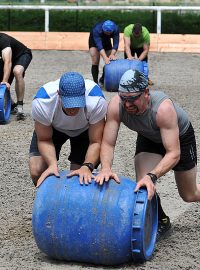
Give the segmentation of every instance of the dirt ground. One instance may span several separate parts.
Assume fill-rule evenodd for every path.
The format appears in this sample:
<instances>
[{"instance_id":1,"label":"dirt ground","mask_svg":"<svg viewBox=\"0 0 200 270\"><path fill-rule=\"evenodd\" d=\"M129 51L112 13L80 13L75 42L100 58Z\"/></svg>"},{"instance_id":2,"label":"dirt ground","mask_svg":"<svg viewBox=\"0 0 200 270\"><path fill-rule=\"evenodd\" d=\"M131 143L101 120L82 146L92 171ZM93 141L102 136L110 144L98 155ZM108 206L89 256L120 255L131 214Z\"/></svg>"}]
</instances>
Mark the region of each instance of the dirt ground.
<instances>
[{"instance_id":1,"label":"dirt ground","mask_svg":"<svg viewBox=\"0 0 200 270\"><path fill-rule=\"evenodd\" d=\"M90 68L91 64L88 52L71 51L33 51L33 60L26 73L26 81L25 110L28 115L25 121L16 122L13 115L8 125L0 125L0 151L1 155L0 180L0 203L1 207L0 216L0 269L6 270L25 269L57 270L66 269L111 269L158 270L200 269L200 212L199 203L184 203L179 196L172 171L168 173L158 181L157 189L161 197L164 209L171 218L173 226L173 230L169 237L156 244L156 248L152 260L140 265L129 264L113 268L76 263L62 262L51 260L37 248L32 233L31 218L35 189L29 176L28 161L28 152L33 129L33 121L30 114L32 98L40 86L49 81L57 79L66 71L78 71L86 77L91 79ZM150 77L154 83L152 90L156 89L163 90L184 108L188 113L195 129L198 152L200 143L199 98L200 54L174 53L149 53L149 69ZM121 126L115 153L115 158L113 168L117 173L135 179L133 161L135 134L123 126ZM68 144L63 149L59 165L60 169L67 169L69 164L64 157L68 154ZM115 93L105 92L106 98L110 99ZM198 164L198 182L200 177L200 168ZM13 89L11 94L15 97ZM123 58L120 52L119 57Z\"/></svg>"}]
</instances>

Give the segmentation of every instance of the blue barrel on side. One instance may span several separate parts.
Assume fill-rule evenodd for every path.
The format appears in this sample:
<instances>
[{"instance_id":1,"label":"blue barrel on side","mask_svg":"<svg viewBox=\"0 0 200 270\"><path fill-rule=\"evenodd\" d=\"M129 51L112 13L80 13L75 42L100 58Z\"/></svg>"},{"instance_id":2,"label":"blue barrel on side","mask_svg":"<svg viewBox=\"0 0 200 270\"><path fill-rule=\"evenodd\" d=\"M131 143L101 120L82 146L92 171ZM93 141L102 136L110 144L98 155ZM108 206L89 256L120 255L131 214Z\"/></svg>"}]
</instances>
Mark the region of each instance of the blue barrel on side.
<instances>
[{"instance_id":1,"label":"blue barrel on side","mask_svg":"<svg viewBox=\"0 0 200 270\"><path fill-rule=\"evenodd\" d=\"M4 124L8 122L10 118L11 106L11 100L10 91L7 89L6 84L0 84L0 123L2 123Z\"/></svg>"},{"instance_id":2,"label":"blue barrel on side","mask_svg":"<svg viewBox=\"0 0 200 270\"><path fill-rule=\"evenodd\" d=\"M119 59L118 60L112 61L111 60L110 64L104 66L104 89L105 87L106 91L113 92L117 92L118 90L119 83L122 76L127 70L132 69L136 69L144 73L147 78L148 78L148 63L144 61L137 60Z\"/></svg>"},{"instance_id":3,"label":"blue barrel on side","mask_svg":"<svg viewBox=\"0 0 200 270\"><path fill-rule=\"evenodd\" d=\"M63 171L60 178L53 176L49 176L42 184L37 191L33 206L32 221L33 234L36 242L39 249L50 257L57 259L70 261L83 262L106 265L114 265L134 261L144 261L150 259L154 250L157 231L157 201L155 196L151 201L148 201L146 189L142 189L135 193L134 190L136 182L121 176L121 184L116 184L113 179L101 186L97 185L94 181L86 187L79 184L79 177L75 176L71 178L65 177L70 171Z\"/></svg>"}]
</instances>

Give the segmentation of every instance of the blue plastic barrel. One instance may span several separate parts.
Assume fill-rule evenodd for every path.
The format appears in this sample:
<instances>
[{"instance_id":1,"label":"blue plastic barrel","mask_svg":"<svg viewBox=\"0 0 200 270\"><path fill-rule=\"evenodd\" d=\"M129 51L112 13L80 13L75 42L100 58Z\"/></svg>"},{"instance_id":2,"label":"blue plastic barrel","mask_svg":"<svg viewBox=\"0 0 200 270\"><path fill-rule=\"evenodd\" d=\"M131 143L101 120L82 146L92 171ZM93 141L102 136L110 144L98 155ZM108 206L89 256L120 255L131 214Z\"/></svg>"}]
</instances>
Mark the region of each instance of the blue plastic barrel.
<instances>
[{"instance_id":1,"label":"blue plastic barrel","mask_svg":"<svg viewBox=\"0 0 200 270\"><path fill-rule=\"evenodd\" d=\"M79 183L79 177L66 178L67 171L62 171L60 179L53 176L48 177L42 184L37 191L33 207L32 222L33 234L38 247L42 252L46 253L49 257L61 260L92 263L106 265L114 265L134 261L144 261L150 259L154 250L157 231L157 201L155 196L151 201L148 201L146 189L142 189L135 194L134 190L136 182L121 176L121 184L118 184L112 180L102 186L97 185L93 182L87 186L81 186Z\"/></svg>"},{"instance_id":2,"label":"blue plastic barrel","mask_svg":"<svg viewBox=\"0 0 200 270\"><path fill-rule=\"evenodd\" d=\"M105 65L104 70L104 89L105 87L106 91L113 92L117 92L118 90L119 83L122 76L127 70L132 69L136 69L144 73L147 78L148 78L148 63L144 61L137 60L119 59L118 60L112 61L107 65Z\"/></svg>"},{"instance_id":3,"label":"blue plastic barrel","mask_svg":"<svg viewBox=\"0 0 200 270\"><path fill-rule=\"evenodd\" d=\"M9 121L11 109L11 100L10 91L7 89L6 84L0 84L0 123L4 123L3 124Z\"/></svg>"}]
</instances>

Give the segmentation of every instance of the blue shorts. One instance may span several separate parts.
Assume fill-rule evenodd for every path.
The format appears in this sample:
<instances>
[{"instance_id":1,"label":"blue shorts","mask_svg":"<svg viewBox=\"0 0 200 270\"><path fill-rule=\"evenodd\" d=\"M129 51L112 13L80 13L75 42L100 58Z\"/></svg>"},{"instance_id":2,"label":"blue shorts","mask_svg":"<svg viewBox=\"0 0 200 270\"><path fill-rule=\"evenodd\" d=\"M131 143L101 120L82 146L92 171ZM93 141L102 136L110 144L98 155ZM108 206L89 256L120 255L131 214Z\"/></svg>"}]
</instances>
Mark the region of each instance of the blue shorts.
<instances>
[{"instance_id":1,"label":"blue shorts","mask_svg":"<svg viewBox=\"0 0 200 270\"><path fill-rule=\"evenodd\" d=\"M180 159L176 166L172 169L175 171L185 171L189 170L193 168L197 165L197 151L194 130L191 123L189 127L187 130L184 135L180 136L179 141L180 139L180 144L181 152ZM136 143L136 148L135 155L140 154L138 153L144 152L160 154L161 156L165 156L166 151L162 143L156 143L150 140L139 134L138 135Z\"/></svg>"}]
</instances>

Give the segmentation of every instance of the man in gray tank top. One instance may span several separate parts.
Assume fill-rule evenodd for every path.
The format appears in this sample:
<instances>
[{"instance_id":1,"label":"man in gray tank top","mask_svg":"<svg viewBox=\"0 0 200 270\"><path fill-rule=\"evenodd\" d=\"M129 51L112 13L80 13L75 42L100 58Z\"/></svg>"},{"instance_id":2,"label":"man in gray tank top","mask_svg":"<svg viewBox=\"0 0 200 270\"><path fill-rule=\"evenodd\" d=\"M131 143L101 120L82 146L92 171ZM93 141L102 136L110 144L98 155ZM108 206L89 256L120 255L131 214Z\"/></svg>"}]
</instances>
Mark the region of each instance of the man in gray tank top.
<instances>
[{"instance_id":1,"label":"man in gray tank top","mask_svg":"<svg viewBox=\"0 0 200 270\"><path fill-rule=\"evenodd\" d=\"M130 129L137 132L137 136L135 157L135 165L137 184L135 191L137 191L140 187L145 186L148 192L148 199L151 200L156 190L156 180L172 169L174 172L175 178L179 193L182 199L187 202L191 202L200 201L200 184L196 184L196 173L197 155L194 131L192 126L185 111L176 104L165 94L159 91L155 91L149 92L148 86L148 82L143 73L136 70L128 70L123 75L120 81L119 88L119 94L114 96L111 100L109 104L100 155L102 168L99 174L95 177L95 181L101 185L106 181L112 178L118 183L120 183L119 177L111 169L118 132L121 121ZM171 225L169 217L164 212L158 195L158 239L162 236L170 229ZM110 132L112 129L112 137Z\"/></svg>"}]
</instances>

